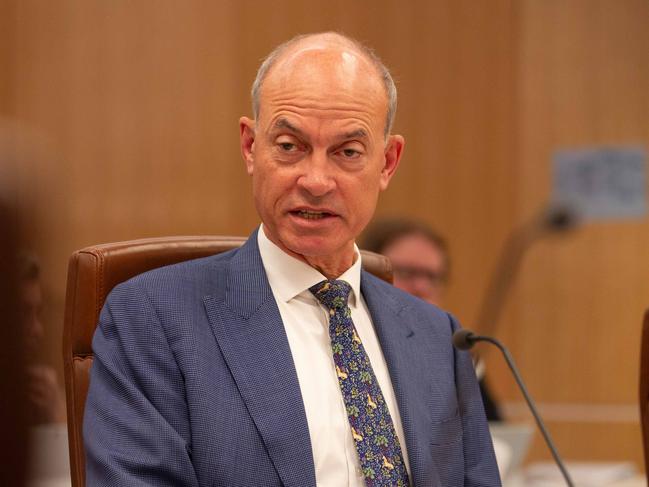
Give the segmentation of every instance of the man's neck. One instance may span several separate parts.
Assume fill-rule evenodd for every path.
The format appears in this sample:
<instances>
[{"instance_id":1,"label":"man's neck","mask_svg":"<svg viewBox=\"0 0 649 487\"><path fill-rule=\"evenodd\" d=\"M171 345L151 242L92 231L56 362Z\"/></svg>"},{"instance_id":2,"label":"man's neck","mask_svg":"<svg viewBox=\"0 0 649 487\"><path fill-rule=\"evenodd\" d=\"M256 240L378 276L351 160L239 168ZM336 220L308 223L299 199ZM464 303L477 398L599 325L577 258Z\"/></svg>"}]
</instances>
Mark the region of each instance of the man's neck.
<instances>
[{"instance_id":1,"label":"man's neck","mask_svg":"<svg viewBox=\"0 0 649 487\"><path fill-rule=\"evenodd\" d=\"M340 259L335 259L334 263L329 259L323 259L316 257L300 256L306 263L317 270L328 279L335 279L342 275L346 271L355 263L357 257L356 252L353 251L351 256Z\"/></svg>"},{"instance_id":2,"label":"man's neck","mask_svg":"<svg viewBox=\"0 0 649 487\"><path fill-rule=\"evenodd\" d=\"M356 261L358 257L354 243L351 242L348 250L339 254L323 256L308 256L294 252L287 248L282 243L277 241L268 233L262 224L261 229L268 240L275 244L281 250L287 254L303 262L317 270L328 279L336 279L351 267Z\"/></svg>"}]
</instances>

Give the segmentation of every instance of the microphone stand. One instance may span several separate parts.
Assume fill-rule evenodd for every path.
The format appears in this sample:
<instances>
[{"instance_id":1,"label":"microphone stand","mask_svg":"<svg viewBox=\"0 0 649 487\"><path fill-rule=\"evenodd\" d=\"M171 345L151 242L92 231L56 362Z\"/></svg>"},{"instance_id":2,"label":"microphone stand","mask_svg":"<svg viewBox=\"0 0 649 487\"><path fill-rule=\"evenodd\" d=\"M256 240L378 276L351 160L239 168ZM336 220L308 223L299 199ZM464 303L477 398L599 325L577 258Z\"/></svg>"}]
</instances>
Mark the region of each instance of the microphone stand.
<instances>
[{"instance_id":1,"label":"microphone stand","mask_svg":"<svg viewBox=\"0 0 649 487\"><path fill-rule=\"evenodd\" d=\"M511 233L506 240L499 256L495 270L488 284L478 312L476 323L482 333L489 335L493 334L498 323L506 296L519 269L523 257L532 244L546 234L555 233L561 233L573 229L579 223L577 214L569 207L555 206L546 208L533 218Z\"/></svg>"},{"instance_id":2,"label":"microphone stand","mask_svg":"<svg viewBox=\"0 0 649 487\"><path fill-rule=\"evenodd\" d=\"M569 487L574 487L574 484L560 456L548 431L520 374L508 349L498 340L488 336L476 335L466 330L459 330L454 335L454 345L461 350L466 350L470 348L477 342L487 342L497 347L502 353L526 401L550 451L566 482Z\"/></svg>"},{"instance_id":3,"label":"microphone stand","mask_svg":"<svg viewBox=\"0 0 649 487\"><path fill-rule=\"evenodd\" d=\"M492 334L497 326L506 296L517 273L524 255L534 242L547 234L566 232L576 227L579 222L578 216L571 207L564 206L549 206L509 235L504 244L480 306L476 322L483 333ZM557 451L548 431L545 426L509 352L499 341L489 336L473 334L467 330L460 330L454 334L454 345L459 349L468 350L477 342L482 341L490 343L500 349L524 397L548 447L568 486L573 487L573 482Z\"/></svg>"}]
</instances>

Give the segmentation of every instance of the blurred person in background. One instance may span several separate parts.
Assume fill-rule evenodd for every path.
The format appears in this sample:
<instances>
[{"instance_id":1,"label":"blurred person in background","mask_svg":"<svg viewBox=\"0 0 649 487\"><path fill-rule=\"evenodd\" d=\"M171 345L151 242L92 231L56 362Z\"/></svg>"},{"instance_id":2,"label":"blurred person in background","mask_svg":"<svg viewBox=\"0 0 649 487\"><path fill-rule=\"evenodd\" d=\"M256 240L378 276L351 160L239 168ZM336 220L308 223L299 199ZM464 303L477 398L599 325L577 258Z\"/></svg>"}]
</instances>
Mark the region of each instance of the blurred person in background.
<instances>
[{"instance_id":1,"label":"blurred person in background","mask_svg":"<svg viewBox=\"0 0 649 487\"><path fill-rule=\"evenodd\" d=\"M403 218L378 219L365 230L361 242L362 248L384 255L390 259L393 270L393 285L436 306L441 306L446 291L450 273L450 261L447 242L444 237L424 223ZM478 377L487 419L491 421L501 421L502 417L497 404L491 396L484 377L484 363L478 359L476 363L476 373Z\"/></svg>"},{"instance_id":2,"label":"blurred person in background","mask_svg":"<svg viewBox=\"0 0 649 487\"><path fill-rule=\"evenodd\" d=\"M14 208L10 208L3 200L4 192L0 187L0 263L0 339L3 349L0 355L0 437L2 441L0 448L2 463L0 470L0 485L18 487L25 485L27 474L28 450L28 418L25 410L26 394L23 343L19 321L19 294L16 284L18 280L18 271L15 258L16 249L19 245L19 236Z\"/></svg>"},{"instance_id":3,"label":"blurred person in background","mask_svg":"<svg viewBox=\"0 0 649 487\"><path fill-rule=\"evenodd\" d=\"M65 403L63 390L59 383L55 369L51 365L43 364L45 327L42 321L43 295L40 274L40 267L38 261L32 254L22 253L19 257L19 275L20 279L19 290L20 319L24 338L24 346L26 358L27 387L30 419L31 424L36 425L55 423L64 423L66 419Z\"/></svg>"},{"instance_id":4,"label":"blurred person in background","mask_svg":"<svg viewBox=\"0 0 649 487\"><path fill-rule=\"evenodd\" d=\"M386 219L377 221L369 227L363 235L362 248L382 254L389 258L392 264L393 270L394 285L434 305L441 306L449 275L450 265L446 241L443 237L424 224L415 221L403 219Z\"/></svg>"}]
</instances>

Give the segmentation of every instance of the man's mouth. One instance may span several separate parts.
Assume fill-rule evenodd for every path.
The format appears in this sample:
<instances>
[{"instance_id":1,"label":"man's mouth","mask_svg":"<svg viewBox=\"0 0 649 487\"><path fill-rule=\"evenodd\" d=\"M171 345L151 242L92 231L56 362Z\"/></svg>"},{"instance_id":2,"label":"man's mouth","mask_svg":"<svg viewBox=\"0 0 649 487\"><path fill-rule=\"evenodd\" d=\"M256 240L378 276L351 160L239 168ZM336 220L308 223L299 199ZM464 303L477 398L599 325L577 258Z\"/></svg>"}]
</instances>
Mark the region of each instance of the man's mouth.
<instances>
[{"instance_id":1,"label":"man's mouth","mask_svg":"<svg viewBox=\"0 0 649 487\"><path fill-rule=\"evenodd\" d=\"M333 216L333 214L325 211L300 210L299 210L291 212L294 214L302 218L310 220L316 220L324 218Z\"/></svg>"}]
</instances>

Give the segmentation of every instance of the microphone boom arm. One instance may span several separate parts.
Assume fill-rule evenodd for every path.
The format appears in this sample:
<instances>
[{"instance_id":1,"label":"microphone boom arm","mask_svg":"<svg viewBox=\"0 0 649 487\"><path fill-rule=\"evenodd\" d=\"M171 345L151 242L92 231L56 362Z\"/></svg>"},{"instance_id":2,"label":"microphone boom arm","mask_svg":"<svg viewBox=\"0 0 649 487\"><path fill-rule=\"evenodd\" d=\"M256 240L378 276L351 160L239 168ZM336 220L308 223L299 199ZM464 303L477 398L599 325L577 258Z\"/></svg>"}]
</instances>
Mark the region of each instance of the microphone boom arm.
<instances>
[{"instance_id":1,"label":"microphone boom arm","mask_svg":"<svg viewBox=\"0 0 649 487\"><path fill-rule=\"evenodd\" d=\"M574 484L565 466L562 461L547 429L520 374L508 349L497 339L487 336L476 335L466 330L459 330L453 335L458 335L458 340L453 342L457 348L464 349L470 348L477 342L481 341L490 343L498 348L503 355L530 409L538 427L541 432L548 447L566 482L569 487L574 487Z\"/></svg>"}]
</instances>

